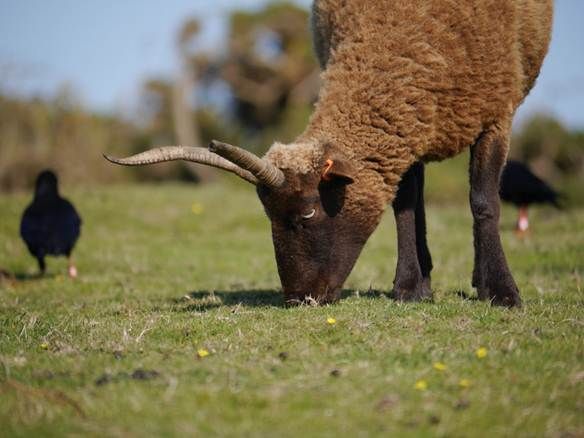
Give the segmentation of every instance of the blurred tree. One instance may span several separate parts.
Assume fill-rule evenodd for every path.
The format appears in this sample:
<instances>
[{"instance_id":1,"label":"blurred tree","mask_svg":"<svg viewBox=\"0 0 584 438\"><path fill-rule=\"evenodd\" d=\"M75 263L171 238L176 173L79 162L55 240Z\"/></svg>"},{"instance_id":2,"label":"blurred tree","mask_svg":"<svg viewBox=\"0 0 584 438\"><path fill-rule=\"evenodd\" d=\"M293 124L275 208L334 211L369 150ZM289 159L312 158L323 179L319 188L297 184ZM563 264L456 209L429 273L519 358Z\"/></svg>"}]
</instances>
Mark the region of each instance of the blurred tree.
<instances>
[{"instance_id":1,"label":"blurred tree","mask_svg":"<svg viewBox=\"0 0 584 438\"><path fill-rule=\"evenodd\" d=\"M169 145L177 142L175 115L173 108L173 83L165 78L150 79L143 83L139 109L142 127L140 136L132 143L130 153L138 153L157 145ZM173 162L159 165L133 168L132 171L141 179L161 181L172 179L180 179L186 176L192 180L192 176L187 174L185 166L179 162Z\"/></svg>"},{"instance_id":2,"label":"blurred tree","mask_svg":"<svg viewBox=\"0 0 584 438\"><path fill-rule=\"evenodd\" d=\"M312 50L308 27L308 12L289 3L276 3L254 12L235 11L231 14L227 50L223 53L203 53L196 47L200 26L196 19L185 20L176 37L176 48L181 68L176 80L152 78L144 82L139 107L142 118L136 126L115 116L106 116L89 113L83 108L71 87L64 87L53 100L23 100L0 97L0 187L15 188L31 185L38 168L50 166L62 171L65 183L76 181L88 182L113 181L134 176L159 179L177 178L206 180L212 177L214 170L204 167L192 172L182 163L170 163L128 171L106 165L100 154L105 151L120 155L137 152L156 145L171 144L203 145L214 136L235 143L267 146L274 138L284 141L291 140L303 129L318 91L319 74ZM217 105L217 96L232 105Z\"/></svg>"},{"instance_id":3,"label":"blurred tree","mask_svg":"<svg viewBox=\"0 0 584 438\"><path fill-rule=\"evenodd\" d=\"M536 115L527 121L518 133L514 134L511 152L513 157L521 161L530 163L544 176L552 178L560 174L577 175L584 175L584 131L571 131L567 129L556 119L548 115Z\"/></svg>"},{"instance_id":4,"label":"blurred tree","mask_svg":"<svg viewBox=\"0 0 584 438\"><path fill-rule=\"evenodd\" d=\"M316 98L319 86L319 71L313 54L308 23L308 11L290 3L281 2L268 5L257 12L235 11L231 14L227 56L216 67L217 74L229 84L233 97L233 114L236 120L248 134L262 141L271 141L273 136L285 141L290 140L302 130L310 113L310 107Z\"/></svg>"},{"instance_id":5,"label":"blurred tree","mask_svg":"<svg viewBox=\"0 0 584 438\"><path fill-rule=\"evenodd\" d=\"M170 163L128 170L109 165L100 156L105 151L121 155L138 152L153 146L176 143L203 146L213 137L244 146L248 145L258 154L274 140L290 141L304 129L319 88L319 71L313 54L308 25L308 12L290 3L278 2L254 11L233 11L229 19L229 33L225 52L203 53L197 44L200 26L196 19L186 20L175 37L180 68L176 80L152 78L144 82L139 106L140 122L133 124L119 117L94 114L84 109L71 85L64 85L54 99L20 99L0 95L0 190L30 187L40 168L53 167L62 174L65 183L81 182L86 183L119 181L136 176L140 178L195 180L194 174L183 163ZM528 121L513 137L512 156L533 166L538 174L553 181L560 190L567 186L583 194L578 199L584 203L584 192L580 189L584 168L584 131L569 130L550 116L539 115ZM449 193L449 198L466 199L466 159L462 157L431 169L437 175L434 194ZM452 181L451 187L459 188L460 196L439 189L439 183L448 175ZM205 171L215 172L204 167L196 170L196 177L206 181Z\"/></svg>"},{"instance_id":6,"label":"blurred tree","mask_svg":"<svg viewBox=\"0 0 584 438\"><path fill-rule=\"evenodd\" d=\"M192 60L194 56L191 50L193 43L199 32L200 28L197 19L189 19L181 27L176 41L180 64L179 78L174 83L172 89L172 112L176 139L179 144L200 147L202 144L196 119L193 115L193 110L196 106L195 98L196 94L196 70ZM201 182L208 182L215 178L215 170L209 167L192 163L185 163L195 179Z\"/></svg>"},{"instance_id":7,"label":"blurred tree","mask_svg":"<svg viewBox=\"0 0 584 438\"><path fill-rule=\"evenodd\" d=\"M177 49L181 65L181 74L175 83L159 79L147 81L144 85L143 113L147 116L147 130L156 144L175 143L204 146L213 136L240 144L259 144L266 146L275 138L284 141L292 140L304 128L319 89L319 71L313 53L308 27L308 12L290 3L269 4L259 11L233 11L229 20L229 32L226 52L209 54L196 49L196 39L200 29L197 19L186 19L177 36ZM196 171L203 181L213 176L216 171L203 167ZM225 96L226 90L230 99L228 106L223 108L216 98ZM176 168L166 166L167 178L176 173ZM253 152L262 152L262 147L256 147ZM142 173L152 175L151 170Z\"/></svg>"},{"instance_id":8,"label":"blurred tree","mask_svg":"<svg viewBox=\"0 0 584 438\"><path fill-rule=\"evenodd\" d=\"M46 101L38 99L20 99L0 95L0 190L13 190L31 186L38 172L50 166L63 176L64 183L90 183L114 181L123 179L125 174L105 164L101 155L104 151L114 149L121 144L132 144L136 135L136 127L116 117L92 114L83 109L70 86L64 86L55 98Z\"/></svg>"},{"instance_id":9,"label":"blurred tree","mask_svg":"<svg viewBox=\"0 0 584 438\"><path fill-rule=\"evenodd\" d=\"M142 93L139 105L142 120L146 133L152 137L152 141L159 144L172 143L174 138L174 125L172 107L172 83L168 80L160 78L146 80L142 86Z\"/></svg>"}]
</instances>

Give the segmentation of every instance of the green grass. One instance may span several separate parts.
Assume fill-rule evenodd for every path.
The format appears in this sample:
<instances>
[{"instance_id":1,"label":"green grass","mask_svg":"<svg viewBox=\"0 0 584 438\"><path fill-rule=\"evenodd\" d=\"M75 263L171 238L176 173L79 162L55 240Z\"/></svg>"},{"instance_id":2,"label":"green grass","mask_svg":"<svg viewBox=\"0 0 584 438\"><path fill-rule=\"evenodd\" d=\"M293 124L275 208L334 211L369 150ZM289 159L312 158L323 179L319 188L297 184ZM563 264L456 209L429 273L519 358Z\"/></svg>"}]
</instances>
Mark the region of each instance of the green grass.
<instances>
[{"instance_id":1,"label":"green grass","mask_svg":"<svg viewBox=\"0 0 584 438\"><path fill-rule=\"evenodd\" d=\"M18 274L21 280L0 282L0 435L16 436L60 436L65 435L120 436L179 435L204 436L582 436L584 432L584 330L582 280L584 257L584 208L559 213L545 208L533 213L531 238L521 241L513 235L514 210L505 208L502 220L504 246L524 300L524 309L510 311L458 296L461 291L474 297L470 284L472 264L471 218L467 205L432 205L428 208L429 238L435 264L433 276L435 304L399 304L384 295L391 288L396 256L394 225L389 213L371 239L346 285L345 298L334 306L283 308L267 222L252 190L236 184L197 188L179 185L115 187L66 191L84 216L83 234L75 254L81 276L73 282L66 277L66 261L50 259L48 277L34 280L36 265L18 237L18 220L29 196L0 196L0 267ZM149 379L131 378L138 369L158 372ZM486 358L478 359L474 353L479 346L489 349ZM428 382L425 392L413 388L419 379ZM445 372L433 369L435 361L447 365ZM205 358L196 357L202 347L211 353ZM467 389L458 385L463 377L472 383ZM204 209L194 215L193 203ZM334 325L327 324L327 316L337 319Z\"/></svg>"}]
</instances>

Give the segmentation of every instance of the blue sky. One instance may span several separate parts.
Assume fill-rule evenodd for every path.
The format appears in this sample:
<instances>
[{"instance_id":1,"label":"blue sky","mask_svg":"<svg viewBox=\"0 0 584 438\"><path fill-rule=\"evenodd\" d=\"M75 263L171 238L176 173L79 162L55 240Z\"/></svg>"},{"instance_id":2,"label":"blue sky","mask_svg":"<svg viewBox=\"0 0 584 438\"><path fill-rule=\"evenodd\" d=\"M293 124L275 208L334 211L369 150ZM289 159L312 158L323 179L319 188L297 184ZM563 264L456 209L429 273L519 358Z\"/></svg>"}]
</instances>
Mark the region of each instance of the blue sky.
<instances>
[{"instance_id":1,"label":"blue sky","mask_svg":"<svg viewBox=\"0 0 584 438\"><path fill-rule=\"evenodd\" d=\"M196 16L205 27L199 43L207 49L221 50L228 11L234 8L260 8L267 0L100 0L0 0L0 87L5 91L28 95L51 95L65 82L72 84L84 103L94 109L126 113L132 109L137 97L141 81L152 76L172 76L177 68L176 56L173 45L173 38L185 17ZM584 127L584 25L584 0L556 0L556 6L552 46L537 85L520 110L519 120L536 111L550 112L572 127ZM296 0L300 5L308 6L312 0Z\"/></svg>"}]
</instances>

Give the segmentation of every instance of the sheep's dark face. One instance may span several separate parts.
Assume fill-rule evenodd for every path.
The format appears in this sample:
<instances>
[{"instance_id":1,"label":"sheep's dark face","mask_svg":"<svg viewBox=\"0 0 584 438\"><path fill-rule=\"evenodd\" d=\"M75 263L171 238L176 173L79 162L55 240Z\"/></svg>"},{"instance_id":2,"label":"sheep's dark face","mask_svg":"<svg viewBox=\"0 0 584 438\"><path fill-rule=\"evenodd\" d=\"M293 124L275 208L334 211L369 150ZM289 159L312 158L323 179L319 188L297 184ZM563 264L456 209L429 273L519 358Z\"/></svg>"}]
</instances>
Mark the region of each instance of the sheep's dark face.
<instances>
[{"instance_id":1,"label":"sheep's dark face","mask_svg":"<svg viewBox=\"0 0 584 438\"><path fill-rule=\"evenodd\" d=\"M358 173L353 164L331 145L312 142L288 145L274 144L264 158L260 158L241 148L213 140L207 149L193 147L173 146L160 147L125 158L104 157L115 164L134 166L176 160L183 160L205 164L224 169L257 186L258 194L271 221L276 259L286 301L292 303L302 302L310 297L320 303L331 302L338 299L342 285L349 274L363 246L379 221L386 203L376 185L382 183L380 176L374 171L362 169Z\"/></svg>"},{"instance_id":2,"label":"sheep's dark face","mask_svg":"<svg viewBox=\"0 0 584 438\"><path fill-rule=\"evenodd\" d=\"M272 234L278 270L286 303L299 303L311 298L320 303L333 302L339 298L342 285L352 269L366 241L374 228L366 210L349 208L351 192L356 188L353 184L354 180L350 166L335 161L335 166L324 178L321 172L302 175L286 172L286 184L281 188L274 189L263 185L258 185L258 194L272 225Z\"/></svg>"}]
</instances>

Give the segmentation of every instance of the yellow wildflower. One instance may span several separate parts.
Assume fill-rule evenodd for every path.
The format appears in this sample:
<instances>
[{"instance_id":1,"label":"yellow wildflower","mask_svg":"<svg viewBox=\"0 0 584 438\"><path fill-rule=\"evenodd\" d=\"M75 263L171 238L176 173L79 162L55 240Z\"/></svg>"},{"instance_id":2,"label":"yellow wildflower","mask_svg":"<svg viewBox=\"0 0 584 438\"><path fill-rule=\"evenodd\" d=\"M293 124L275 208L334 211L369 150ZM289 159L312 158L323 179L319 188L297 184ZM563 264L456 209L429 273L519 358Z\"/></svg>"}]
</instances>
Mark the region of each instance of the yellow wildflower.
<instances>
[{"instance_id":1,"label":"yellow wildflower","mask_svg":"<svg viewBox=\"0 0 584 438\"><path fill-rule=\"evenodd\" d=\"M426 390L428 386L427 382L424 380L417 380L414 386L415 389L422 391Z\"/></svg>"},{"instance_id":2,"label":"yellow wildflower","mask_svg":"<svg viewBox=\"0 0 584 438\"><path fill-rule=\"evenodd\" d=\"M444 371L448 368L447 367L444 363L440 362L436 362L433 364L433 368L438 371Z\"/></svg>"},{"instance_id":3,"label":"yellow wildflower","mask_svg":"<svg viewBox=\"0 0 584 438\"><path fill-rule=\"evenodd\" d=\"M481 347L477 349L475 353L477 358L482 359L486 357L488 353L488 351L485 347Z\"/></svg>"},{"instance_id":4,"label":"yellow wildflower","mask_svg":"<svg viewBox=\"0 0 584 438\"><path fill-rule=\"evenodd\" d=\"M204 209L202 204L195 202L194 202L191 207L191 211L196 215L200 215L203 211Z\"/></svg>"},{"instance_id":5,"label":"yellow wildflower","mask_svg":"<svg viewBox=\"0 0 584 438\"><path fill-rule=\"evenodd\" d=\"M327 319L327 323L330 325L332 325L336 324L336 319L332 317L328 317Z\"/></svg>"},{"instance_id":6,"label":"yellow wildflower","mask_svg":"<svg viewBox=\"0 0 584 438\"><path fill-rule=\"evenodd\" d=\"M197 355L199 358L203 358L209 355L210 354L209 351L203 348L197 350Z\"/></svg>"},{"instance_id":7,"label":"yellow wildflower","mask_svg":"<svg viewBox=\"0 0 584 438\"><path fill-rule=\"evenodd\" d=\"M459 380L459 386L462 388L468 388L470 385L471 387L471 382L469 379L463 378Z\"/></svg>"}]
</instances>

